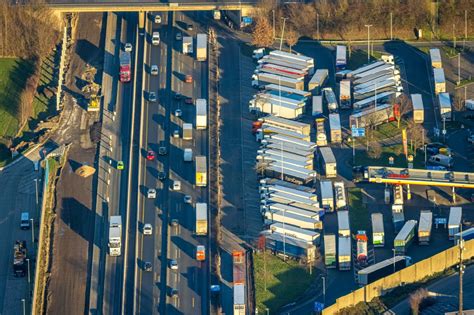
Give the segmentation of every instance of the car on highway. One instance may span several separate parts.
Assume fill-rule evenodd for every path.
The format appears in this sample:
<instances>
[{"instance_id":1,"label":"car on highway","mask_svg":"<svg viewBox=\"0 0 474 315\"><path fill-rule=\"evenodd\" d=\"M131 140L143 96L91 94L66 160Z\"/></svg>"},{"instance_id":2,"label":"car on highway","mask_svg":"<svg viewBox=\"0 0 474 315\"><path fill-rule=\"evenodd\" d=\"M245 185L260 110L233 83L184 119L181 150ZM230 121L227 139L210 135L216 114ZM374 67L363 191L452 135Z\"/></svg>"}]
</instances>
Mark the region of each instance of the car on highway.
<instances>
[{"instance_id":1,"label":"car on highway","mask_svg":"<svg viewBox=\"0 0 474 315\"><path fill-rule=\"evenodd\" d=\"M164 181L166 178L166 173L164 172L159 172L158 175L159 180Z\"/></svg>"},{"instance_id":2,"label":"car on highway","mask_svg":"<svg viewBox=\"0 0 474 315\"><path fill-rule=\"evenodd\" d=\"M180 191L181 189L181 181L177 180L174 180L173 183L173 190L176 191Z\"/></svg>"},{"instance_id":3,"label":"car on highway","mask_svg":"<svg viewBox=\"0 0 474 315\"><path fill-rule=\"evenodd\" d=\"M156 102L157 100L156 93L154 92L150 92L149 95L148 99L150 103L151 102Z\"/></svg>"},{"instance_id":4,"label":"car on highway","mask_svg":"<svg viewBox=\"0 0 474 315\"><path fill-rule=\"evenodd\" d=\"M180 224L179 223L178 219L174 219L170 220L170 226L175 227L176 227Z\"/></svg>"},{"instance_id":5,"label":"car on highway","mask_svg":"<svg viewBox=\"0 0 474 315\"><path fill-rule=\"evenodd\" d=\"M153 32L152 35L151 42L152 40L152 45L159 45L160 43L160 33L158 32Z\"/></svg>"},{"instance_id":6,"label":"car on highway","mask_svg":"<svg viewBox=\"0 0 474 315\"><path fill-rule=\"evenodd\" d=\"M158 67L157 65L152 65L151 68L150 72L152 76L153 75L158 75L159 72Z\"/></svg>"},{"instance_id":7,"label":"car on highway","mask_svg":"<svg viewBox=\"0 0 474 315\"><path fill-rule=\"evenodd\" d=\"M151 199L155 199L156 197L156 189L152 188L149 188L147 191L147 198Z\"/></svg>"},{"instance_id":8,"label":"car on highway","mask_svg":"<svg viewBox=\"0 0 474 315\"><path fill-rule=\"evenodd\" d=\"M117 164L117 166L116 166L118 170L123 170L124 168L124 162L122 161L118 161Z\"/></svg>"},{"instance_id":9,"label":"car on highway","mask_svg":"<svg viewBox=\"0 0 474 315\"><path fill-rule=\"evenodd\" d=\"M177 129L173 131L173 138L179 138L180 136L180 131Z\"/></svg>"},{"instance_id":10,"label":"car on highway","mask_svg":"<svg viewBox=\"0 0 474 315\"><path fill-rule=\"evenodd\" d=\"M154 16L154 23L159 24L162 22L161 15L157 14Z\"/></svg>"},{"instance_id":11,"label":"car on highway","mask_svg":"<svg viewBox=\"0 0 474 315\"><path fill-rule=\"evenodd\" d=\"M147 152L146 159L150 161L153 161L155 159L156 155L154 151L150 150L148 151Z\"/></svg>"},{"instance_id":12,"label":"car on highway","mask_svg":"<svg viewBox=\"0 0 474 315\"><path fill-rule=\"evenodd\" d=\"M182 110L180 109L176 109L174 113L176 117L181 117L182 115Z\"/></svg>"},{"instance_id":13,"label":"car on highway","mask_svg":"<svg viewBox=\"0 0 474 315\"><path fill-rule=\"evenodd\" d=\"M177 32L175 36L175 38L177 41L182 40L182 33L181 32Z\"/></svg>"},{"instance_id":14,"label":"car on highway","mask_svg":"<svg viewBox=\"0 0 474 315\"><path fill-rule=\"evenodd\" d=\"M167 148L164 146L160 146L159 149L158 154L164 156L162 155L167 155Z\"/></svg>"},{"instance_id":15,"label":"car on highway","mask_svg":"<svg viewBox=\"0 0 474 315\"><path fill-rule=\"evenodd\" d=\"M186 97L184 101L185 103L186 104L193 104L193 99L190 97Z\"/></svg>"},{"instance_id":16,"label":"car on highway","mask_svg":"<svg viewBox=\"0 0 474 315\"><path fill-rule=\"evenodd\" d=\"M132 52L133 47L131 43L126 43L124 46L124 50L127 52Z\"/></svg>"},{"instance_id":17,"label":"car on highway","mask_svg":"<svg viewBox=\"0 0 474 315\"><path fill-rule=\"evenodd\" d=\"M172 270L178 270L178 264L176 260L172 259L169 262L169 268Z\"/></svg>"},{"instance_id":18,"label":"car on highway","mask_svg":"<svg viewBox=\"0 0 474 315\"><path fill-rule=\"evenodd\" d=\"M143 234L146 235L152 235L152 233L153 229L151 224L149 223L145 223L147 224L144 224L143 230Z\"/></svg>"},{"instance_id":19,"label":"car on highway","mask_svg":"<svg viewBox=\"0 0 474 315\"><path fill-rule=\"evenodd\" d=\"M190 195L185 195L184 198L184 203L189 204L193 203L192 202L192 196Z\"/></svg>"},{"instance_id":20,"label":"car on highway","mask_svg":"<svg viewBox=\"0 0 474 315\"><path fill-rule=\"evenodd\" d=\"M435 143L430 143L426 145L426 153L432 155L440 154L445 155L452 155L452 153L451 149L444 144L439 142L433 142Z\"/></svg>"},{"instance_id":21,"label":"car on highway","mask_svg":"<svg viewBox=\"0 0 474 315\"><path fill-rule=\"evenodd\" d=\"M179 297L178 296L179 292L178 289L170 288L168 292L169 296L173 298Z\"/></svg>"},{"instance_id":22,"label":"car on highway","mask_svg":"<svg viewBox=\"0 0 474 315\"><path fill-rule=\"evenodd\" d=\"M192 75L188 75L190 74L186 75L185 76L185 83L191 83L193 82L193 78Z\"/></svg>"},{"instance_id":23,"label":"car on highway","mask_svg":"<svg viewBox=\"0 0 474 315\"><path fill-rule=\"evenodd\" d=\"M186 30L191 31L193 30L193 24L188 23L186 26Z\"/></svg>"},{"instance_id":24,"label":"car on highway","mask_svg":"<svg viewBox=\"0 0 474 315\"><path fill-rule=\"evenodd\" d=\"M174 99L179 100L183 99L182 98L182 96L179 92L175 92L174 97Z\"/></svg>"},{"instance_id":25,"label":"car on highway","mask_svg":"<svg viewBox=\"0 0 474 315\"><path fill-rule=\"evenodd\" d=\"M143 269L148 272L152 271L152 263L147 261L148 262L144 262Z\"/></svg>"}]
</instances>

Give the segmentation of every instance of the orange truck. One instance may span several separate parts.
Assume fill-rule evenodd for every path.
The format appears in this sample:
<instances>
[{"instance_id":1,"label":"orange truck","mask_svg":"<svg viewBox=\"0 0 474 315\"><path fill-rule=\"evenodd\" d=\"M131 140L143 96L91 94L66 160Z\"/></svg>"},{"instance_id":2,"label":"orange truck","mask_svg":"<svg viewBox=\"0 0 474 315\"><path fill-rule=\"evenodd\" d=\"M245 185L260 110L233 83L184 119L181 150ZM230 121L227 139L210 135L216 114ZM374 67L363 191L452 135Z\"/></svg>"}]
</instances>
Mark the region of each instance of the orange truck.
<instances>
[{"instance_id":1,"label":"orange truck","mask_svg":"<svg viewBox=\"0 0 474 315\"><path fill-rule=\"evenodd\" d=\"M196 248L196 260L199 261L204 261L206 257L205 250L205 246L203 245L197 245Z\"/></svg>"}]
</instances>

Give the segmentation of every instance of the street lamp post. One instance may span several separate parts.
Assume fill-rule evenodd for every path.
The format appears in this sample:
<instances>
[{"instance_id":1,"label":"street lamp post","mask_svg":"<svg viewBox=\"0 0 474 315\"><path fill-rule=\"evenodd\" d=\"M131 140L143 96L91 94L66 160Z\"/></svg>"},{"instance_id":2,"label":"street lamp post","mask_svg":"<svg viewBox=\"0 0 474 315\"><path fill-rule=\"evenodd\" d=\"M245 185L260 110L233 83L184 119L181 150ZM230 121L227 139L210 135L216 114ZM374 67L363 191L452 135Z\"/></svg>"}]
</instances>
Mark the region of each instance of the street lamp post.
<instances>
[{"instance_id":1,"label":"street lamp post","mask_svg":"<svg viewBox=\"0 0 474 315\"><path fill-rule=\"evenodd\" d=\"M25 300L23 297L21 300L22 303L23 315L26 315L26 309Z\"/></svg>"},{"instance_id":2,"label":"street lamp post","mask_svg":"<svg viewBox=\"0 0 474 315\"><path fill-rule=\"evenodd\" d=\"M275 11L276 10L272 9L273 19L273 38L274 40L276 35L275 26Z\"/></svg>"},{"instance_id":3,"label":"street lamp post","mask_svg":"<svg viewBox=\"0 0 474 315\"><path fill-rule=\"evenodd\" d=\"M32 218L30 219L31 223L31 234L32 244L34 248L34 242L35 244L34 237L34 219Z\"/></svg>"},{"instance_id":4,"label":"street lamp post","mask_svg":"<svg viewBox=\"0 0 474 315\"><path fill-rule=\"evenodd\" d=\"M282 50L282 48L284 33L285 26L286 20L289 18L282 17L283 21L283 25L282 30L280 41L280 48L278 49Z\"/></svg>"},{"instance_id":5,"label":"street lamp post","mask_svg":"<svg viewBox=\"0 0 474 315\"><path fill-rule=\"evenodd\" d=\"M35 192L36 200L35 198L36 204L35 211L37 215L38 213L38 206L39 202L38 185L38 179L36 178L34 179L35 185Z\"/></svg>"},{"instance_id":6,"label":"street lamp post","mask_svg":"<svg viewBox=\"0 0 474 315\"><path fill-rule=\"evenodd\" d=\"M323 303L325 306L326 302L326 277L324 276L322 276L323 290Z\"/></svg>"},{"instance_id":7,"label":"street lamp post","mask_svg":"<svg viewBox=\"0 0 474 315\"><path fill-rule=\"evenodd\" d=\"M319 13L317 13L317 37L318 41L320 40L320 36L319 25Z\"/></svg>"},{"instance_id":8,"label":"street lamp post","mask_svg":"<svg viewBox=\"0 0 474 315\"><path fill-rule=\"evenodd\" d=\"M370 62L370 27L372 27L372 25L370 24L366 24L365 27L367 27L368 33L367 48L368 46L367 54L368 62Z\"/></svg>"}]
</instances>

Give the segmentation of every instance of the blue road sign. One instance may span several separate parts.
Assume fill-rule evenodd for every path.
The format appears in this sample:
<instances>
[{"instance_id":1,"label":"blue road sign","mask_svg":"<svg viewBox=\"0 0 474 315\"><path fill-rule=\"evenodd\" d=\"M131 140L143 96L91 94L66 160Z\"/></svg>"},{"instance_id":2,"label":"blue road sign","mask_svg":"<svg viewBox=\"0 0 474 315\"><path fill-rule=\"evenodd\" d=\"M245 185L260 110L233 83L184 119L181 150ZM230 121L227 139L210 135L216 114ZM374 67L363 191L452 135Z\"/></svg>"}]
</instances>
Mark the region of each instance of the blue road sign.
<instances>
[{"instance_id":1,"label":"blue road sign","mask_svg":"<svg viewBox=\"0 0 474 315\"><path fill-rule=\"evenodd\" d=\"M365 128L357 128L353 127L351 131L352 132L352 136L355 137L364 137L365 135Z\"/></svg>"}]
</instances>

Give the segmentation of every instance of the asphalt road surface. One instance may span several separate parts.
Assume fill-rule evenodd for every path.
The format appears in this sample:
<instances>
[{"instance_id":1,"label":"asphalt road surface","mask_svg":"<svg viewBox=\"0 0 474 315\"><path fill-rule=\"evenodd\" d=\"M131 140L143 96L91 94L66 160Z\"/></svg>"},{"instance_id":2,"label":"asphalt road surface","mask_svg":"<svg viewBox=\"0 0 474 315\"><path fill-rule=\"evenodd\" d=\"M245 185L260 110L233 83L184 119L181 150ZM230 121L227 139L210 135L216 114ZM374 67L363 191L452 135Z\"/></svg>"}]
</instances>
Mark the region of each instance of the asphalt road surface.
<instances>
[{"instance_id":1,"label":"asphalt road surface","mask_svg":"<svg viewBox=\"0 0 474 315\"><path fill-rule=\"evenodd\" d=\"M178 92L187 97L198 98L207 98L207 63L195 61L194 56L186 56L181 53L181 41L174 40L177 31L194 36L200 29L196 24L193 31L187 32L182 27L191 20L182 13L162 14L162 25L147 20L147 47L145 57L144 101L143 108L140 168L139 224L137 289L136 312L142 314L185 314L208 313L208 262L200 263L194 259L196 245L203 244L208 248L207 237L197 237L193 235L195 218L194 203L208 201L208 189L194 186L194 163L183 161L183 148L192 148L194 156L208 154L208 130L193 130L193 140L184 140L172 137L173 130L178 129L182 136L182 124L186 122L194 123L195 117L194 105L189 105L174 97L174 93ZM162 156L158 155L156 161L147 161L145 157L148 149L158 152L160 146L165 146L169 154ZM150 36L153 31L160 31L161 43L156 46L151 45ZM144 236L141 229L145 223L151 223L154 228L153 236ZM146 193L148 188L157 188L157 199L147 199ZM173 179L181 181L181 191L175 191L171 189ZM168 266L171 259L177 260L179 270L170 270ZM149 92L157 92L157 103L147 101ZM158 65L160 73L156 76L150 75L151 65ZM153 266L151 273L143 270L144 262L151 262ZM193 76L193 83L184 83L183 78L187 73ZM193 201L192 205L183 203L184 195L190 195ZM178 289L178 297L169 297L170 289ZM164 172L168 177L163 181L158 179L158 172ZM169 226L172 219L178 219L178 227ZM176 117L174 111L178 108L182 110L182 117Z\"/></svg>"}]
</instances>

